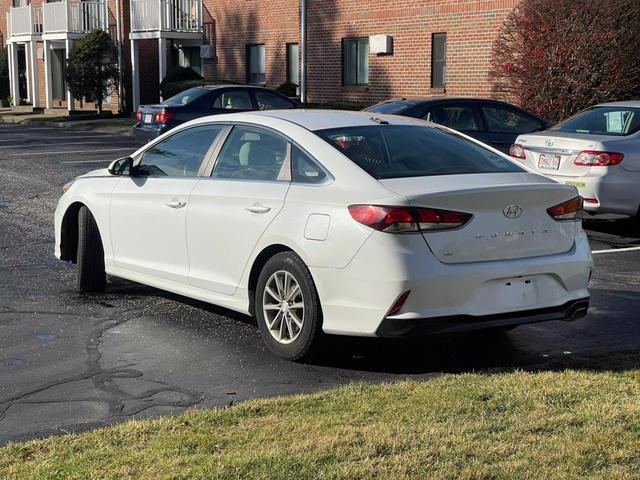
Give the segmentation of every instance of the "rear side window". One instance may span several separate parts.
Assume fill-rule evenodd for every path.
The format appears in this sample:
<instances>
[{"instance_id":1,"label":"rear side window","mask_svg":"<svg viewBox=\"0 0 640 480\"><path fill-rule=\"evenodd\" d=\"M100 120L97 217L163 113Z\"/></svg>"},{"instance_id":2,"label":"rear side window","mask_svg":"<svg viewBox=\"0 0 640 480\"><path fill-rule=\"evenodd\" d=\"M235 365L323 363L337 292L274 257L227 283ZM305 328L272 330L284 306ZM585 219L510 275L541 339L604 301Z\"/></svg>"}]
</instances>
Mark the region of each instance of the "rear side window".
<instances>
[{"instance_id":1,"label":"rear side window","mask_svg":"<svg viewBox=\"0 0 640 480\"><path fill-rule=\"evenodd\" d=\"M523 134L538 131L544 128L544 125L538 120L531 116L507 107L497 106L480 106L487 124L488 131L496 133L506 133Z\"/></svg>"},{"instance_id":2,"label":"rear side window","mask_svg":"<svg viewBox=\"0 0 640 480\"><path fill-rule=\"evenodd\" d=\"M282 167L287 155L288 141L278 135L259 128L240 126L235 126L225 142L211 176L217 178L245 180L275 181L282 178L281 173Z\"/></svg>"},{"instance_id":3,"label":"rear side window","mask_svg":"<svg viewBox=\"0 0 640 480\"><path fill-rule=\"evenodd\" d=\"M525 171L511 161L468 140L457 134L431 127L396 125L377 125L324 130L315 132L375 178L380 179L442 175L487 173L520 172Z\"/></svg>"},{"instance_id":4,"label":"rear side window","mask_svg":"<svg viewBox=\"0 0 640 480\"><path fill-rule=\"evenodd\" d=\"M446 106L433 107L427 114L425 118L427 120L456 130L465 131L480 131L480 126L477 117L472 106L468 105L458 105Z\"/></svg>"},{"instance_id":5,"label":"rear side window","mask_svg":"<svg viewBox=\"0 0 640 480\"><path fill-rule=\"evenodd\" d=\"M216 99L213 104L213 109L239 110L244 111L253 109L249 93L246 91L239 90L237 91L230 91L221 93Z\"/></svg>"},{"instance_id":6,"label":"rear side window","mask_svg":"<svg viewBox=\"0 0 640 480\"><path fill-rule=\"evenodd\" d=\"M320 183L326 179L327 175L305 152L295 145L292 145L292 178L293 182L309 184L315 184Z\"/></svg>"},{"instance_id":7,"label":"rear side window","mask_svg":"<svg viewBox=\"0 0 640 480\"><path fill-rule=\"evenodd\" d=\"M205 125L184 130L177 133L156 144L144 153L140 163L136 168L136 176L156 176L189 177L196 176L201 165L214 140L224 127L220 125Z\"/></svg>"},{"instance_id":8,"label":"rear side window","mask_svg":"<svg viewBox=\"0 0 640 480\"><path fill-rule=\"evenodd\" d=\"M277 94L266 91L261 91L259 90L255 92L255 95L259 110L267 110L290 109L294 107L293 103Z\"/></svg>"},{"instance_id":9,"label":"rear side window","mask_svg":"<svg viewBox=\"0 0 640 480\"><path fill-rule=\"evenodd\" d=\"M594 107L594 108L578 114L561 123L551 130L563 132L618 136L625 136L635 133L640 130L640 109L636 108L610 107Z\"/></svg>"},{"instance_id":10,"label":"rear side window","mask_svg":"<svg viewBox=\"0 0 640 480\"><path fill-rule=\"evenodd\" d=\"M164 101L161 105L168 106L181 106L189 104L198 99L210 93L210 90L204 88L200 88L192 88L184 91Z\"/></svg>"}]
</instances>

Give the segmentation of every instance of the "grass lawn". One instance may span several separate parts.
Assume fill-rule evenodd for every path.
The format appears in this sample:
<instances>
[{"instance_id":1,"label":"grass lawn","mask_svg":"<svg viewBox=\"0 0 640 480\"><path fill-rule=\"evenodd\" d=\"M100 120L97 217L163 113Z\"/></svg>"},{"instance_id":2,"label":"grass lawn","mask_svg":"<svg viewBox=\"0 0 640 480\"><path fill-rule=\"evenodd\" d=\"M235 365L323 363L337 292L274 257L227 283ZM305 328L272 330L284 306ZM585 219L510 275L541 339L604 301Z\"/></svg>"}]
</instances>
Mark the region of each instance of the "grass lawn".
<instances>
[{"instance_id":1,"label":"grass lawn","mask_svg":"<svg viewBox=\"0 0 640 480\"><path fill-rule=\"evenodd\" d=\"M247 402L229 409L193 411L178 417L144 421L132 421L109 428L26 443L12 444L0 449L0 479L189 479L193 478L282 479L391 479L412 478L457 479L640 479L640 370L621 368L613 370L522 372L445 375L428 382L405 382L378 386L358 384L319 394ZM638 365L637 355L624 362Z\"/></svg>"}]
</instances>

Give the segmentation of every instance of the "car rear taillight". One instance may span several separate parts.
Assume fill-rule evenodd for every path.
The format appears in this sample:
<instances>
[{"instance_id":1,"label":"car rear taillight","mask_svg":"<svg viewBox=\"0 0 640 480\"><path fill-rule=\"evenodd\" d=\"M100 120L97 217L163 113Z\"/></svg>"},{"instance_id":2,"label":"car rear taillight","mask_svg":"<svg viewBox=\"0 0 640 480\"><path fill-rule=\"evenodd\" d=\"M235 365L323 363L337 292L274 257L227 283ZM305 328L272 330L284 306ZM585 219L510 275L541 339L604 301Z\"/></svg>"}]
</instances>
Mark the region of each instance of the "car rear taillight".
<instances>
[{"instance_id":1,"label":"car rear taillight","mask_svg":"<svg viewBox=\"0 0 640 480\"><path fill-rule=\"evenodd\" d=\"M509 151L509 155L512 157L519 159L524 159L526 158L525 151L523 146L519 144L512 144Z\"/></svg>"},{"instance_id":2,"label":"car rear taillight","mask_svg":"<svg viewBox=\"0 0 640 480\"><path fill-rule=\"evenodd\" d=\"M597 151L583 151L574 159L574 164L580 166L612 166L620 164L624 158L624 155L620 153Z\"/></svg>"},{"instance_id":3,"label":"car rear taillight","mask_svg":"<svg viewBox=\"0 0 640 480\"><path fill-rule=\"evenodd\" d=\"M142 111L137 111L136 117L138 122L141 122L143 118L143 116Z\"/></svg>"},{"instance_id":4,"label":"car rear taillight","mask_svg":"<svg viewBox=\"0 0 640 480\"><path fill-rule=\"evenodd\" d=\"M162 111L162 112L157 113L155 116L155 122L159 124L165 124L167 123L177 115L175 113Z\"/></svg>"},{"instance_id":5,"label":"car rear taillight","mask_svg":"<svg viewBox=\"0 0 640 480\"><path fill-rule=\"evenodd\" d=\"M558 221L577 220L582 219L583 205L583 198L579 196L547 209L547 211L551 217Z\"/></svg>"},{"instance_id":6,"label":"car rear taillight","mask_svg":"<svg viewBox=\"0 0 640 480\"><path fill-rule=\"evenodd\" d=\"M376 230L389 233L412 233L416 232L451 229L461 227L472 218L471 214L426 208L400 207L370 205L352 205L347 208L354 220Z\"/></svg>"}]
</instances>

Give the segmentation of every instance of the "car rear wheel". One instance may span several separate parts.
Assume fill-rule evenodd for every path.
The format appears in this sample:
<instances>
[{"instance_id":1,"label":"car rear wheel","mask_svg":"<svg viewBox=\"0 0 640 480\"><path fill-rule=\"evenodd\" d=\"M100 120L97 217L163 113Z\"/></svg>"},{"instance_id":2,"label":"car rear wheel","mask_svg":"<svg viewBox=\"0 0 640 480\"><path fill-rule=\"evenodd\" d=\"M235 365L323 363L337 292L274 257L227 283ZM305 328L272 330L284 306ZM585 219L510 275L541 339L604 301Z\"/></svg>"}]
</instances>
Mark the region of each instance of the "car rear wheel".
<instances>
[{"instance_id":1,"label":"car rear wheel","mask_svg":"<svg viewBox=\"0 0 640 480\"><path fill-rule=\"evenodd\" d=\"M321 336L322 312L316 289L311 274L302 260L292 252L283 252L275 255L266 262L258 279L255 297L255 311L262 338L272 353L282 358L294 361L302 361L311 358L317 351Z\"/></svg>"},{"instance_id":2,"label":"car rear wheel","mask_svg":"<svg viewBox=\"0 0 640 480\"><path fill-rule=\"evenodd\" d=\"M104 291L106 283L106 278L104 262L104 252L101 238L97 225L93 216L87 207L83 205L78 212L78 236L77 259L77 286L80 291L87 292L95 292Z\"/></svg>"}]
</instances>

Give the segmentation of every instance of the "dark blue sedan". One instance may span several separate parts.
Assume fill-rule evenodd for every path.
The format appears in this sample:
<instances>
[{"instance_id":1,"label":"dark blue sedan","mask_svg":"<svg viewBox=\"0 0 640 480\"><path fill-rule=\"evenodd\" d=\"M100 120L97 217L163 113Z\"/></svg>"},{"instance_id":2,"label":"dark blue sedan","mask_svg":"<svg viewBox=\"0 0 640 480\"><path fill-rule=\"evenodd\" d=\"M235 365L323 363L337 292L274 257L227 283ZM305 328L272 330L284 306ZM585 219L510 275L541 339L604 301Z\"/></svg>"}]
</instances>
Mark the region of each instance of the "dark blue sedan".
<instances>
[{"instance_id":1,"label":"dark blue sedan","mask_svg":"<svg viewBox=\"0 0 640 480\"><path fill-rule=\"evenodd\" d=\"M211 115L257 110L295 109L298 105L287 97L270 89L260 87L219 85L221 86L205 86L188 89L168 99L161 104L140 106L137 112L137 123L134 127L134 138L145 143L180 124L196 118Z\"/></svg>"},{"instance_id":2,"label":"dark blue sedan","mask_svg":"<svg viewBox=\"0 0 640 480\"><path fill-rule=\"evenodd\" d=\"M422 119L443 125L466 134L507 154L511 145L519 135L547 129L550 125L546 121L527 111L504 102L490 99L468 98L436 97L424 99L406 99L386 101L365 109L366 111L398 115Z\"/></svg>"}]
</instances>

